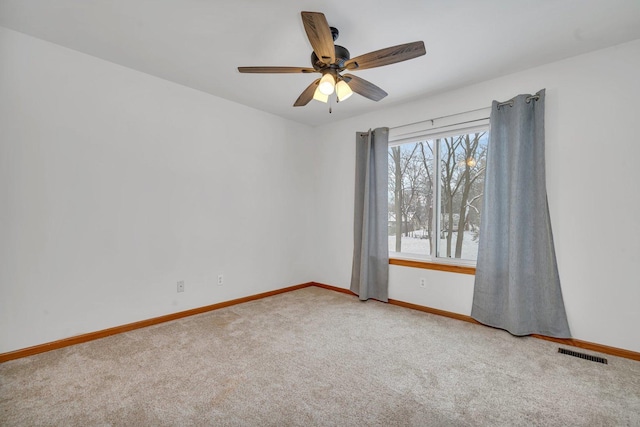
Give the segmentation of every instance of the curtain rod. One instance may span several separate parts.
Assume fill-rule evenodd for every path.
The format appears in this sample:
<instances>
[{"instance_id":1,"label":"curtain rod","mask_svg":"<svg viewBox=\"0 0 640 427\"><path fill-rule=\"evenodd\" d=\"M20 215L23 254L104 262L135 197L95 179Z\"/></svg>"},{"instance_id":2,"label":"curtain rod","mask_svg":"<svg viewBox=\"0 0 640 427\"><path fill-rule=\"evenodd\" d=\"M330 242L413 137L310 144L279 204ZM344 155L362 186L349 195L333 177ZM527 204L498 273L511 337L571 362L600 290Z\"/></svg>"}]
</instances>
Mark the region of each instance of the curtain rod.
<instances>
[{"instance_id":1,"label":"curtain rod","mask_svg":"<svg viewBox=\"0 0 640 427\"><path fill-rule=\"evenodd\" d=\"M498 103L497 106L498 110L501 106L504 106L509 105L511 108L514 104L515 98L513 98L509 100L504 102ZM537 100L541 97L537 93L536 95L532 95L525 98L525 100L528 104L533 98L533 100Z\"/></svg>"},{"instance_id":2,"label":"curtain rod","mask_svg":"<svg viewBox=\"0 0 640 427\"><path fill-rule=\"evenodd\" d=\"M422 123L431 122L432 126L435 120L438 120L455 116L467 114L484 110L491 109L491 106L485 107L471 110L459 113L452 114L424 120L392 127L388 128L391 130L410 126ZM509 100L504 102L498 103L497 107L505 106L506 105L513 106L515 98ZM541 96L537 94L526 97L526 102L528 103L532 100L538 100ZM461 123L462 124L469 123L475 121L487 119L488 117ZM446 125L441 127L447 127Z\"/></svg>"},{"instance_id":3,"label":"curtain rod","mask_svg":"<svg viewBox=\"0 0 640 427\"><path fill-rule=\"evenodd\" d=\"M442 116L430 119L423 120L415 122L392 127L389 129L396 129L410 126L422 123L431 122L432 126L435 120L439 120L442 119L470 113L490 109L490 105L489 107L485 107L471 110L463 112ZM487 118L482 118L485 119Z\"/></svg>"},{"instance_id":4,"label":"curtain rod","mask_svg":"<svg viewBox=\"0 0 640 427\"><path fill-rule=\"evenodd\" d=\"M486 116L488 117L482 117L477 119L461 122L459 122L452 124L429 128L428 131L431 131L449 127L456 126L482 121L488 120L490 117ZM396 140L400 139L405 136L410 135L414 135L417 133L415 132L409 132L407 133L395 135L394 139L392 140ZM444 116L447 117L449 116ZM432 119L435 120L437 119ZM409 125L404 125L407 126Z\"/></svg>"}]
</instances>

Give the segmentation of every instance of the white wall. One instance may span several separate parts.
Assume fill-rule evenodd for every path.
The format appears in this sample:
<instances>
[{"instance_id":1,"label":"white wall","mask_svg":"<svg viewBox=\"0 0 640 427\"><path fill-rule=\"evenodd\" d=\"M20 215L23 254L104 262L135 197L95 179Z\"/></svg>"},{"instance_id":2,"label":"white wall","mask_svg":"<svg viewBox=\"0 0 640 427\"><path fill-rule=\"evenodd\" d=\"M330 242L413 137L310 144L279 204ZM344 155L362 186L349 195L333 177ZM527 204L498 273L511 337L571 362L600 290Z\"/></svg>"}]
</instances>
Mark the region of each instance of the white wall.
<instances>
[{"instance_id":1,"label":"white wall","mask_svg":"<svg viewBox=\"0 0 640 427\"><path fill-rule=\"evenodd\" d=\"M59 339L314 280L308 270L312 216L312 177L309 173L312 143L307 127L5 29L0 27L0 353ZM176 280L186 280L186 293L176 293ZM213 284L218 273L224 273L224 286Z\"/></svg>"},{"instance_id":2,"label":"white wall","mask_svg":"<svg viewBox=\"0 0 640 427\"><path fill-rule=\"evenodd\" d=\"M633 270L640 255L640 193L634 188L640 180L637 164L640 152L635 126L640 96L640 40L402 105L385 107L384 100L378 112L313 130L314 138L308 137L309 128L33 38L0 27L0 353L312 280L348 288L352 253L354 132L380 126L394 126L488 106L491 101L547 88L547 176L550 207L564 297L573 334L576 338L640 352L640 281ZM390 266L391 298L469 315L474 276ZM176 280L186 280L186 293L176 294ZM219 272L226 276L222 288L212 283ZM420 276L428 279L426 290L417 287Z\"/></svg>"},{"instance_id":3,"label":"white wall","mask_svg":"<svg viewBox=\"0 0 640 427\"><path fill-rule=\"evenodd\" d=\"M548 197L564 298L571 329L575 338L640 352L640 280L636 271L640 254L640 192L637 187L640 181L638 128L640 89L640 40L632 42L402 105L383 108L374 113L321 128L321 142L316 145L318 236L314 277L316 281L348 288L351 268L355 132L382 126L395 126L489 106L494 99L506 100L519 93L532 93L546 87L546 152ZM471 309L474 276L391 266L389 297L467 315ZM426 277L429 284L425 290L418 287L418 277Z\"/></svg>"}]
</instances>

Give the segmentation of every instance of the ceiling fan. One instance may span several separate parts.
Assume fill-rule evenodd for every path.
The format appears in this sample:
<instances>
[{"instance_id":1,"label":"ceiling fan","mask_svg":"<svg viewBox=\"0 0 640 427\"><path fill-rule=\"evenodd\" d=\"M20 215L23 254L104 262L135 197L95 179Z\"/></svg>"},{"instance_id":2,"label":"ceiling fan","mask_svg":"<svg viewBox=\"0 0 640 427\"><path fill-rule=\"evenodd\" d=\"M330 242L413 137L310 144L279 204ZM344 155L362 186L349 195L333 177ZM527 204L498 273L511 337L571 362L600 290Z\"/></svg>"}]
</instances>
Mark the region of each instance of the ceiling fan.
<instances>
[{"instance_id":1,"label":"ceiling fan","mask_svg":"<svg viewBox=\"0 0 640 427\"><path fill-rule=\"evenodd\" d=\"M383 66L419 57L426 53L424 43L420 41L398 45L375 51L351 58L347 49L334 43L339 34L337 29L329 26L323 13L316 12L301 12L303 24L308 38L313 49L311 56L311 62L312 68L296 67L263 66L251 67L237 67L240 73L319 73L323 76L315 80L305 89L295 102L293 106L305 106L313 99L326 103L329 97L335 90L338 102L348 98L354 92L374 101L379 101L388 95L385 91L368 81L348 73L340 74L345 71L353 71Z\"/></svg>"}]
</instances>

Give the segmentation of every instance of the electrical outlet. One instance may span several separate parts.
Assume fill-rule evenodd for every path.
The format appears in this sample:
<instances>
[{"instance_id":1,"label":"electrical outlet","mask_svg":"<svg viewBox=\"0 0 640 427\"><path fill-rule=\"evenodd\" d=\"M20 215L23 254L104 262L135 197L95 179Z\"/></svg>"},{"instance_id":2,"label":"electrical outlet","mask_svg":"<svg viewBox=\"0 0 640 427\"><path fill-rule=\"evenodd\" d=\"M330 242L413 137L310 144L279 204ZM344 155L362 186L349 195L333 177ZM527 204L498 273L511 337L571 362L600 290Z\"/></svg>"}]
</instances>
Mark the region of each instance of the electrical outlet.
<instances>
[{"instance_id":1,"label":"electrical outlet","mask_svg":"<svg viewBox=\"0 0 640 427\"><path fill-rule=\"evenodd\" d=\"M177 292L184 292L185 288L185 285L184 280L182 280L177 282Z\"/></svg>"},{"instance_id":2,"label":"electrical outlet","mask_svg":"<svg viewBox=\"0 0 640 427\"><path fill-rule=\"evenodd\" d=\"M426 279L424 278L420 278L419 281L419 285L421 288L425 288L426 286Z\"/></svg>"},{"instance_id":3,"label":"electrical outlet","mask_svg":"<svg viewBox=\"0 0 640 427\"><path fill-rule=\"evenodd\" d=\"M222 286L224 282L224 279L222 274L219 274L217 278L217 284L220 286Z\"/></svg>"}]
</instances>

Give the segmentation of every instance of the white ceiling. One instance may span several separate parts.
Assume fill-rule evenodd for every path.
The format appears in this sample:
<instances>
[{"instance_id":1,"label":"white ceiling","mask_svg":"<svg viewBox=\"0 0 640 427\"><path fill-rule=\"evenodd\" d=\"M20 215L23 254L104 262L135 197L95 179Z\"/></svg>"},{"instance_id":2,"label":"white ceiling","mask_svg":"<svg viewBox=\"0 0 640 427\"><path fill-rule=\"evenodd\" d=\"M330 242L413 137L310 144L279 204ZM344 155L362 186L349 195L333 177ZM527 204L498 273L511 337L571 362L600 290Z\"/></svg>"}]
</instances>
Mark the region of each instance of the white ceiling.
<instances>
[{"instance_id":1,"label":"white ceiling","mask_svg":"<svg viewBox=\"0 0 640 427\"><path fill-rule=\"evenodd\" d=\"M121 65L302 123L319 125L365 113L379 108L463 86L605 47L640 38L640 0L404 0L382 1L360 0L232 0L0 0L0 25ZM240 74L236 66L310 66L311 49L300 18L302 10L324 12L329 23L341 31L337 43L348 48L352 57L393 45L421 40L425 43L427 55L413 60L356 73L387 91L389 96L377 103L356 95L333 108L333 114L329 114L327 105L314 101L305 107L292 107L293 102L316 76L305 74Z\"/></svg>"}]
</instances>

